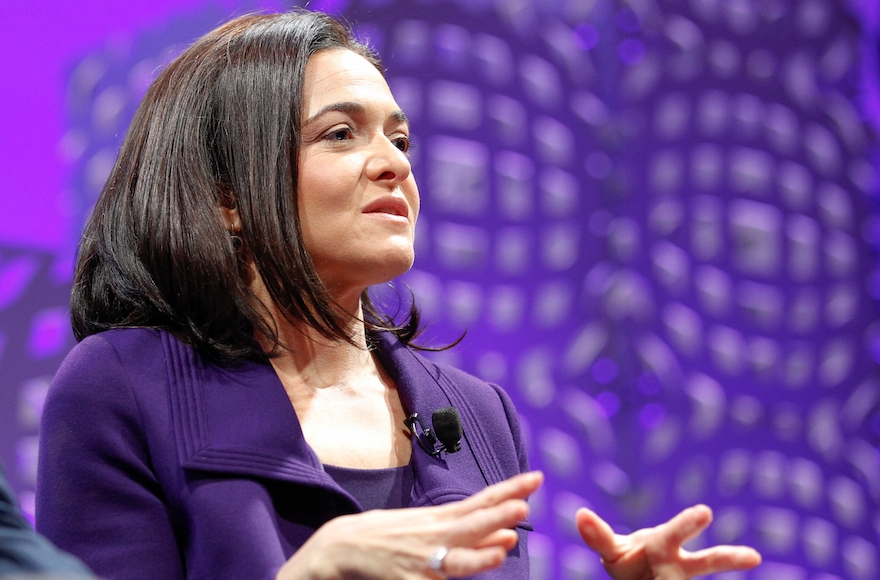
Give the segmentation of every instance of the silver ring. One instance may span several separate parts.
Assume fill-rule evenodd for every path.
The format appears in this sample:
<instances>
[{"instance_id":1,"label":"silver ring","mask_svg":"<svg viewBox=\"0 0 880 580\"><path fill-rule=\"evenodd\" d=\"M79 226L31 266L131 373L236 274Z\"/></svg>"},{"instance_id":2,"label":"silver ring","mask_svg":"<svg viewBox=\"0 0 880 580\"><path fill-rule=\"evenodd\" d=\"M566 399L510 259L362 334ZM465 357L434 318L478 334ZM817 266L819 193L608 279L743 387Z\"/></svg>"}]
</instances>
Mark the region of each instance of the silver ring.
<instances>
[{"instance_id":1,"label":"silver ring","mask_svg":"<svg viewBox=\"0 0 880 580\"><path fill-rule=\"evenodd\" d=\"M433 570L439 572L443 572L444 561L449 552L449 548L445 546L440 546L428 557L428 567Z\"/></svg>"}]
</instances>

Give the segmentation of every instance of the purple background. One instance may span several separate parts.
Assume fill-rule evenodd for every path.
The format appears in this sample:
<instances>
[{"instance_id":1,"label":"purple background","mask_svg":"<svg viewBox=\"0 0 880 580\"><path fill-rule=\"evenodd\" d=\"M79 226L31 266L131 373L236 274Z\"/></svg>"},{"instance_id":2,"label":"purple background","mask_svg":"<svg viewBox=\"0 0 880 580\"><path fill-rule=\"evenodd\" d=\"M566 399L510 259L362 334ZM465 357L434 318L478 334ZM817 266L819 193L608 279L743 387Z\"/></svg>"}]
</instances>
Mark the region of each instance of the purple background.
<instances>
[{"instance_id":1,"label":"purple background","mask_svg":"<svg viewBox=\"0 0 880 580\"><path fill-rule=\"evenodd\" d=\"M694 544L744 542L762 549L767 563L756 571L718 577L787 580L876 579L880 530L880 410L877 246L876 123L878 119L878 3L828 0L551 0L540 2L501 0L326 0L312 5L344 14L383 53L393 91L415 124L415 166L423 197L416 268L406 277L441 340L469 330L464 345L443 356L465 369L506 386L521 412L533 463L548 474L547 486L534 499L533 578L571 580L601 577L595 557L579 545L571 519L574 507L587 502L621 530L656 524L698 500L716 508L716 523ZM1 38L0 165L0 456L26 510L32 509L39 413L48 382L72 342L65 313L74 242L147 81L180 48L231 15L284 4L169 0L130 5L106 2L51 2L6 6L7 30Z\"/></svg>"}]
</instances>

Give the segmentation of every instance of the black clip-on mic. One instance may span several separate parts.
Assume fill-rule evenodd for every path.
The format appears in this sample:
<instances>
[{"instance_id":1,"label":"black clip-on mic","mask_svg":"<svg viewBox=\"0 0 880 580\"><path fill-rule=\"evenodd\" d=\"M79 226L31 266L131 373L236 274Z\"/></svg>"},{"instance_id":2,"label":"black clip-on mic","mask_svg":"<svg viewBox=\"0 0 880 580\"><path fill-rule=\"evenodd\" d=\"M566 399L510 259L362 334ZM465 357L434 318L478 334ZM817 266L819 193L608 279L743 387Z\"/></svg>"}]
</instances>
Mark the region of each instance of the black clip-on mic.
<instances>
[{"instance_id":1,"label":"black clip-on mic","mask_svg":"<svg viewBox=\"0 0 880 580\"><path fill-rule=\"evenodd\" d=\"M460 415L454 407L446 407L433 411L432 420L433 431L425 428L418 414L413 412L404 422L406 426L416 438L422 448L431 455L440 458L442 452L453 453L461 450L460 443L463 432Z\"/></svg>"}]
</instances>

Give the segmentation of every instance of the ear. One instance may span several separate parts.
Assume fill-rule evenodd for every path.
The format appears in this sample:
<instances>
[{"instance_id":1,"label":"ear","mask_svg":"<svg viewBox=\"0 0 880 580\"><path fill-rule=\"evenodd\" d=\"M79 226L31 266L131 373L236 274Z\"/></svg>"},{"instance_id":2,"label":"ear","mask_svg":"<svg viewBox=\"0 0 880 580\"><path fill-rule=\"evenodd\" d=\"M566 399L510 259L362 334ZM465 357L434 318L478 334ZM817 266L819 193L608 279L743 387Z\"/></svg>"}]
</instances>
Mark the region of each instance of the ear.
<instances>
[{"instance_id":1,"label":"ear","mask_svg":"<svg viewBox=\"0 0 880 580\"><path fill-rule=\"evenodd\" d=\"M238 211L236 207L229 207L221 206L220 210L227 228L230 232L239 232L241 229L241 223Z\"/></svg>"}]
</instances>

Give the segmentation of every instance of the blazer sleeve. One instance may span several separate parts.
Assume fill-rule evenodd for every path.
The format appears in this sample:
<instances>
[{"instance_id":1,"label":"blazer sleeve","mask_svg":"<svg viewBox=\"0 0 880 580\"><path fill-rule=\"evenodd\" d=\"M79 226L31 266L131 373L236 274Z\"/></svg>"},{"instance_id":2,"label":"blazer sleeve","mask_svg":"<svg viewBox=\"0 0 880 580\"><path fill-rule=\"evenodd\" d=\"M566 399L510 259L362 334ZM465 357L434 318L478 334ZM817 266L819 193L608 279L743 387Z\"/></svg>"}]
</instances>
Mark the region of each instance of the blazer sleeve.
<instances>
[{"instance_id":1,"label":"blazer sleeve","mask_svg":"<svg viewBox=\"0 0 880 580\"><path fill-rule=\"evenodd\" d=\"M519 421L519 416L508 394L498 385L490 384L497 393L502 403L515 447L520 473L530 472L530 467L527 452L527 448ZM517 570L525 577L530 577L530 562L528 544L528 532L535 530L529 520L525 520L517 526L519 541L517 546L519 566ZM514 577L514 572L509 575Z\"/></svg>"},{"instance_id":2,"label":"blazer sleeve","mask_svg":"<svg viewBox=\"0 0 880 580\"><path fill-rule=\"evenodd\" d=\"M516 450L517 458L519 465L519 473L527 473L530 469L526 445L523 436L519 420L519 416L508 394L499 385L491 384L501 400Z\"/></svg>"},{"instance_id":3,"label":"blazer sleeve","mask_svg":"<svg viewBox=\"0 0 880 580\"><path fill-rule=\"evenodd\" d=\"M179 548L159 484L152 470L143 428L129 376L113 346L103 337L96 335L87 338L74 348L62 364L49 391L41 423L36 515L38 530L60 547L78 556L98 574L111 580L183 579L184 573Z\"/></svg>"}]
</instances>

